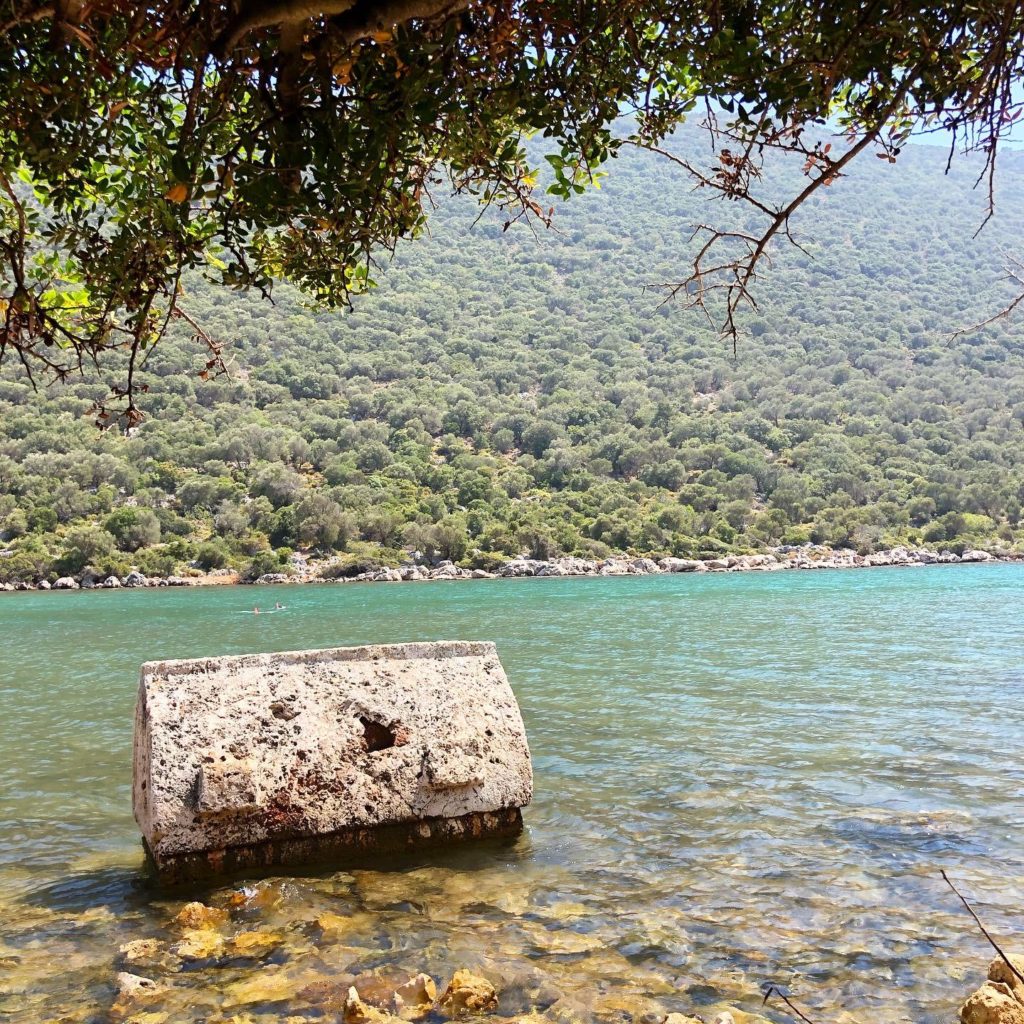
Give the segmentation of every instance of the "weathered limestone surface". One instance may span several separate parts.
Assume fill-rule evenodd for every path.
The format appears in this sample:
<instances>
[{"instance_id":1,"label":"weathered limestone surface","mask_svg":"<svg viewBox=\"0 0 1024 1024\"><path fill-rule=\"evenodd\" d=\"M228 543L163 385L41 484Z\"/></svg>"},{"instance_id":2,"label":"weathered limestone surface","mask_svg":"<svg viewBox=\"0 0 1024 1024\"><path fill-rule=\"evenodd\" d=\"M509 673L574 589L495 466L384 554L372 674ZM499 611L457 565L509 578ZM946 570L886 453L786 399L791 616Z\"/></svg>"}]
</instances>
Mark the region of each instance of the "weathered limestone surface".
<instances>
[{"instance_id":1,"label":"weathered limestone surface","mask_svg":"<svg viewBox=\"0 0 1024 1024\"><path fill-rule=\"evenodd\" d=\"M520 810L532 797L532 770L523 720L492 643L444 642L346 648L143 664L135 725L133 805L148 850L159 872L171 880L220 871L333 857L347 849L377 849L520 830Z\"/></svg>"},{"instance_id":2,"label":"weathered limestone surface","mask_svg":"<svg viewBox=\"0 0 1024 1024\"><path fill-rule=\"evenodd\" d=\"M986 982L967 999L960 1009L961 1024L1024 1024L1024 984L1017 975L1024 974L1024 956L1010 955L1013 969L999 956L990 963Z\"/></svg>"}]
</instances>

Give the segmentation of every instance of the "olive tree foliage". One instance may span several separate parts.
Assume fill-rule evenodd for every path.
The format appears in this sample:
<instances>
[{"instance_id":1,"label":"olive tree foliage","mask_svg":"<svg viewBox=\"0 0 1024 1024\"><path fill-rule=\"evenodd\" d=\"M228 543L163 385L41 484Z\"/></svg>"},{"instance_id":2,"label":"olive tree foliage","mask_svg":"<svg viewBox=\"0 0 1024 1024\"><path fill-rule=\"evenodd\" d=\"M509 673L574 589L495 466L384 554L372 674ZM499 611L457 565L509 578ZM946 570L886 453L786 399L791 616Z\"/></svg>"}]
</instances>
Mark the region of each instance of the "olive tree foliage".
<instances>
[{"instance_id":1,"label":"olive tree foliage","mask_svg":"<svg viewBox=\"0 0 1024 1024\"><path fill-rule=\"evenodd\" d=\"M294 522L296 535L300 542L324 550L328 550L336 547L343 550L347 545L354 531L353 522L334 501L325 495L319 494L311 494L298 503L295 509Z\"/></svg>"},{"instance_id":2,"label":"olive tree foliage","mask_svg":"<svg viewBox=\"0 0 1024 1024\"><path fill-rule=\"evenodd\" d=\"M96 404L100 424L139 422L137 370L173 320L183 320L207 348L206 377L224 368L220 345L189 312L182 276L197 269L227 286L270 292L275 281L287 280L326 306L342 305L371 284L375 258L421 232L437 189L471 193L515 219L551 220L523 142L539 132L548 140L549 192L564 199L582 190L624 143L658 149L710 193L748 206L741 227L700 225L697 256L672 289L717 317L727 335L774 238L787 235L792 212L866 150L892 161L913 129L948 131L954 148L983 151L992 173L999 144L1018 115L1024 14L1016 0L962 2L721 0L711 4L667 4L644 0L166 0L139 4L116 0L5 0L0 6L0 357L14 357L28 375L63 376L114 355L112 396ZM795 154L807 179L799 194L782 199L760 191L761 160L768 149ZM718 141L706 166L693 165L664 147L667 136L693 111Z\"/></svg>"}]
</instances>

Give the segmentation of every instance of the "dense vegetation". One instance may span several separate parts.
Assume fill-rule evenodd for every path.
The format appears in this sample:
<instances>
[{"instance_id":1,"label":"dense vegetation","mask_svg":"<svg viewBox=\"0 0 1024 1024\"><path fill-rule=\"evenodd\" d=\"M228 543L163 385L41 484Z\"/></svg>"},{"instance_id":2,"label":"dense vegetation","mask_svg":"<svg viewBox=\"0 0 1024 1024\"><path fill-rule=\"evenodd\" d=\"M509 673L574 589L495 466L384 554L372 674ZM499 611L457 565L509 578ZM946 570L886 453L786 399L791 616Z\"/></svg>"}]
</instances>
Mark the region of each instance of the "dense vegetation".
<instances>
[{"instance_id":1,"label":"dense vegetation","mask_svg":"<svg viewBox=\"0 0 1024 1024\"><path fill-rule=\"evenodd\" d=\"M994 311L1006 297L1001 260L1024 233L1024 159L1009 153L1003 167L998 216L976 239L985 197L971 190L976 169L964 163L943 177L943 151L911 146L894 169L881 160L857 169L812 201L795 226L807 251L779 249L735 357L697 313L662 304L654 284L679 280L694 223L730 212L714 208L661 158L629 150L613 163L605 187L556 210L555 228L539 235L485 216L468 200L447 201L433 217L433 236L405 249L353 312L313 312L283 288L273 304L192 280L186 285L190 308L226 347L232 373L203 380L204 361L183 333L162 340L145 365L147 420L128 437L97 431L87 413L109 388L103 380L77 381L37 394L9 367L0 381L0 579L32 579L83 570L167 573L229 566L254 574L278 569L296 548L345 553L336 572L354 572L371 561L397 562L404 548L484 566L514 554L706 554L812 541L869 550L894 544L1024 546L1024 345L1012 321L952 341L953 331Z\"/></svg>"}]
</instances>

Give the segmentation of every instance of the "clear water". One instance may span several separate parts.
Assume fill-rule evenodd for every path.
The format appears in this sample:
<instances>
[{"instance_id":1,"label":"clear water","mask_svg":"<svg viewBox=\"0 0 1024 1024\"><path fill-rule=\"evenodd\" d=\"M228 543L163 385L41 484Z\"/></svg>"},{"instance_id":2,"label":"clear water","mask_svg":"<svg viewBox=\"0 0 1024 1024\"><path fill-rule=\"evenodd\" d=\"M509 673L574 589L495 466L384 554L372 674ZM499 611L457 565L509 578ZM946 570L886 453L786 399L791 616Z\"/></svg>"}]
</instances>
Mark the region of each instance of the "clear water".
<instances>
[{"instance_id":1,"label":"clear water","mask_svg":"<svg viewBox=\"0 0 1024 1024\"><path fill-rule=\"evenodd\" d=\"M630 1021L727 1004L760 1013L760 985L779 981L822 1020L949 1021L990 955L938 873L944 867L975 900L992 930L1012 939L1024 897L1024 566L960 566L906 570L377 585L0 595L0 1017L13 1022L108 1020L119 944L151 936L172 947L181 932L171 919L190 895L232 908L223 935L256 929L274 937L267 955L174 959L154 969L169 989L149 1009L160 1022L333 1020L324 993L357 973L427 971L440 981L456 967L476 967L497 982L504 1017L536 1010L552 1020ZM537 793L520 840L362 870L190 893L161 894L147 879L130 810L131 729L138 665L148 659L441 638L494 639L523 709L534 755ZM256 617L243 612L277 598L287 611ZM346 920L332 935L315 922L328 910Z\"/></svg>"}]
</instances>

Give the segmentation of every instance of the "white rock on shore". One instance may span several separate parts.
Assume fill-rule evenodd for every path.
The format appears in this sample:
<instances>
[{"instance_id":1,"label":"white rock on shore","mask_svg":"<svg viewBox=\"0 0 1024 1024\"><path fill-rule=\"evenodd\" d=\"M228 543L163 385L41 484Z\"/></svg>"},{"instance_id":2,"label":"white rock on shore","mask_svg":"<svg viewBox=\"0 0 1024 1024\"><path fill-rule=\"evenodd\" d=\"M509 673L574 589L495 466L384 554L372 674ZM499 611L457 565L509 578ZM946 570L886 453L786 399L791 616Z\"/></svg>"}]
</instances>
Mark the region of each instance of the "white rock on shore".
<instances>
[{"instance_id":1,"label":"white rock on shore","mask_svg":"<svg viewBox=\"0 0 1024 1024\"><path fill-rule=\"evenodd\" d=\"M491 570L465 568L446 560L431 566L413 562L394 567L378 567L348 578L319 575L334 563L312 563L306 558L293 574L267 573L254 580L258 585L314 583L389 582L509 578L651 575L658 574L871 568L876 567L910 567L939 564L982 563L1024 560L1024 556L969 548L961 556L947 550L897 548L861 555L847 549L835 550L819 545L781 546L759 554L727 555L704 559L665 557L657 561L646 557L612 556L601 560L572 556L543 560L522 556L510 559ZM53 589L177 586L202 585L202 580L176 576L148 578L135 569L121 580L114 575L101 580L88 571L78 579L63 576L52 584ZM22 582L13 585L15 590L51 589L51 583L42 580L34 585ZM225 569L208 575L225 575Z\"/></svg>"},{"instance_id":2,"label":"white rock on shore","mask_svg":"<svg viewBox=\"0 0 1024 1024\"><path fill-rule=\"evenodd\" d=\"M698 560L669 557L661 560L659 564L663 571L669 573L692 572L704 571L705 567L704 563Z\"/></svg>"},{"instance_id":3,"label":"white rock on shore","mask_svg":"<svg viewBox=\"0 0 1024 1024\"><path fill-rule=\"evenodd\" d=\"M994 560L993 556L989 553L981 550L966 550L960 557L960 562L985 562Z\"/></svg>"}]
</instances>

